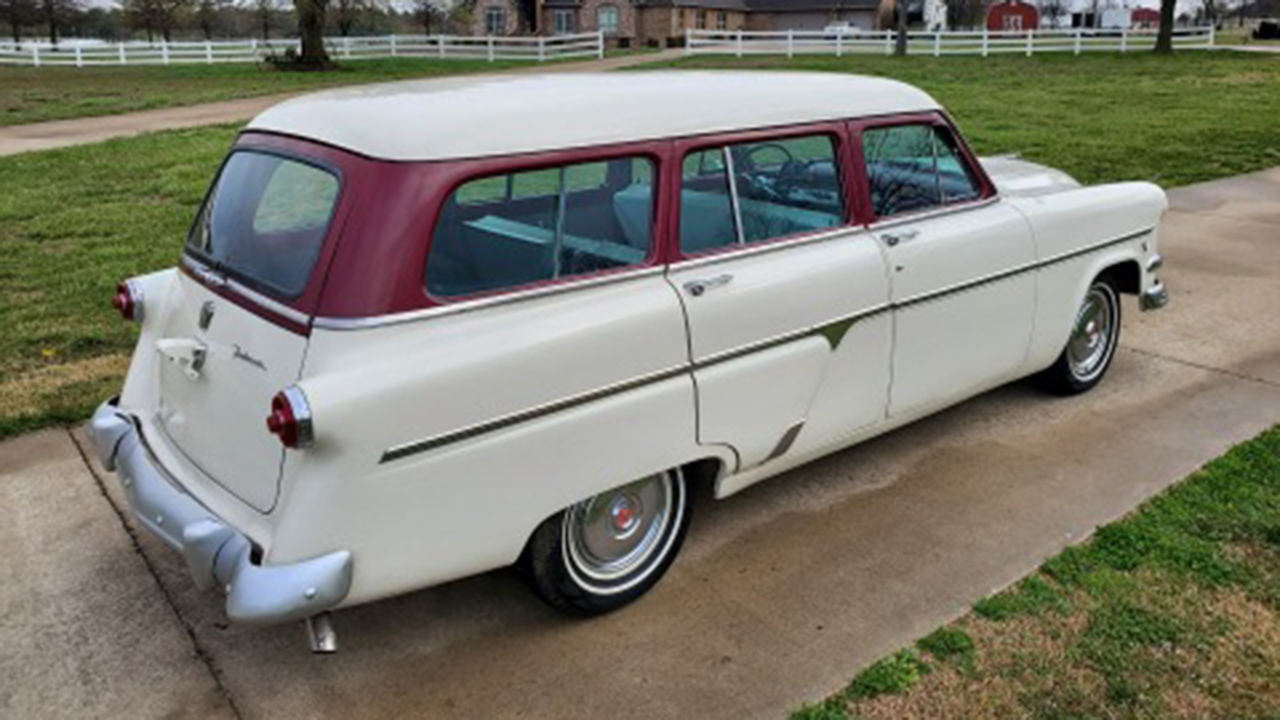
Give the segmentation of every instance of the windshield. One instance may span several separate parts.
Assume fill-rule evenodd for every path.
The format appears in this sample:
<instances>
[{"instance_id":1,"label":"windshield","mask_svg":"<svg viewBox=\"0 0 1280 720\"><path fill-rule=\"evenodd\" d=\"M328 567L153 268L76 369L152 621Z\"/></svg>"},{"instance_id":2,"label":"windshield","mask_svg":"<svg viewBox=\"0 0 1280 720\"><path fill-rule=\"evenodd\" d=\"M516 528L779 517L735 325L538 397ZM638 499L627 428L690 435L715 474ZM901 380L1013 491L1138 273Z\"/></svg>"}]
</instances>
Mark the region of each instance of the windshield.
<instances>
[{"instance_id":1,"label":"windshield","mask_svg":"<svg viewBox=\"0 0 1280 720\"><path fill-rule=\"evenodd\" d=\"M277 155L248 151L236 151L226 162L198 217L187 243L188 251L208 264L273 293L290 297L300 295L309 279L323 243L338 198L339 180L335 173L310 164Z\"/></svg>"}]
</instances>

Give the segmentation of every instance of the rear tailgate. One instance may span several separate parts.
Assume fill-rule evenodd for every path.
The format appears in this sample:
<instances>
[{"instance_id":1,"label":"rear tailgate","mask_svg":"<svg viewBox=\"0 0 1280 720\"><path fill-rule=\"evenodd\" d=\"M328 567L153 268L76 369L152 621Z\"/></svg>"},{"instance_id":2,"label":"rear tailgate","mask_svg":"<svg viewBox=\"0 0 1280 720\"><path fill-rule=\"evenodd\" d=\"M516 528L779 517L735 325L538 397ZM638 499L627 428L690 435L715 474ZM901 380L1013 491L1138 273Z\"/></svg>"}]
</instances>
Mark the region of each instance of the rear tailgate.
<instances>
[{"instance_id":1,"label":"rear tailgate","mask_svg":"<svg viewBox=\"0 0 1280 720\"><path fill-rule=\"evenodd\" d=\"M324 273L318 270L326 248L335 243L341 173L321 161L273 148L240 147L234 149L220 171L191 232L177 282L155 344L162 361L157 364L157 421L172 445L217 484L258 511L269 512L276 506L285 449L265 425L273 396L298 381L307 352L312 308Z\"/></svg>"}]
</instances>

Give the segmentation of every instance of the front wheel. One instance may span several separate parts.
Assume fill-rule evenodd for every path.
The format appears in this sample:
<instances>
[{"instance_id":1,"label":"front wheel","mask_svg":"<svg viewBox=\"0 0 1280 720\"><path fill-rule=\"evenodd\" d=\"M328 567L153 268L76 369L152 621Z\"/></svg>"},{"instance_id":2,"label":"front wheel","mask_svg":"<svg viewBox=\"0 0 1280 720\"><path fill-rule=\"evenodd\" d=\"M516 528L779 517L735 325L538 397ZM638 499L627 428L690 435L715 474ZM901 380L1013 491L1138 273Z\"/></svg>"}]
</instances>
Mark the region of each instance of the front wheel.
<instances>
[{"instance_id":1,"label":"front wheel","mask_svg":"<svg viewBox=\"0 0 1280 720\"><path fill-rule=\"evenodd\" d=\"M678 469L662 472L584 500L544 521L534 533L521 560L522 571L539 596L558 611L587 616L606 613L632 602L656 584L674 559L684 539L691 518L688 491L683 474Z\"/></svg>"},{"instance_id":2,"label":"front wheel","mask_svg":"<svg viewBox=\"0 0 1280 720\"><path fill-rule=\"evenodd\" d=\"M1037 379L1042 387L1058 395L1073 395L1088 391L1099 383L1111 364L1118 343L1121 323L1121 308L1117 288L1109 276L1103 275L1092 283L1077 313L1070 337L1062 353L1052 366L1041 373Z\"/></svg>"}]
</instances>

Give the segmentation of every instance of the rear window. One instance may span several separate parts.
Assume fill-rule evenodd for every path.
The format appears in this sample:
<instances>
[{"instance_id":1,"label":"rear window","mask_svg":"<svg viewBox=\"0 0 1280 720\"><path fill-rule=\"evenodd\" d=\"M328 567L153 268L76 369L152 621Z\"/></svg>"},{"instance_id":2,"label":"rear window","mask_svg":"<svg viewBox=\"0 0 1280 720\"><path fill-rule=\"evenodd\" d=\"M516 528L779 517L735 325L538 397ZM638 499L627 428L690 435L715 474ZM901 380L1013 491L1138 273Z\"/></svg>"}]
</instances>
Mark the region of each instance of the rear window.
<instances>
[{"instance_id":1,"label":"rear window","mask_svg":"<svg viewBox=\"0 0 1280 720\"><path fill-rule=\"evenodd\" d=\"M591 274L643 264L651 251L653 162L641 156L524 171L472 180L458 188L444 203L433 237L426 270L426 289L436 297L455 297L519 287L535 283Z\"/></svg>"},{"instance_id":2,"label":"rear window","mask_svg":"<svg viewBox=\"0 0 1280 720\"><path fill-rule=\"evenodd\" d=\"M236 151L226 162L198 217L187 245L189 251L198 258L255 286L279 295L295 298L305 288L317 259L336 205L340 184L336 174L314 165L277 155L248 151Z\"/></svg>"}]
</instances>

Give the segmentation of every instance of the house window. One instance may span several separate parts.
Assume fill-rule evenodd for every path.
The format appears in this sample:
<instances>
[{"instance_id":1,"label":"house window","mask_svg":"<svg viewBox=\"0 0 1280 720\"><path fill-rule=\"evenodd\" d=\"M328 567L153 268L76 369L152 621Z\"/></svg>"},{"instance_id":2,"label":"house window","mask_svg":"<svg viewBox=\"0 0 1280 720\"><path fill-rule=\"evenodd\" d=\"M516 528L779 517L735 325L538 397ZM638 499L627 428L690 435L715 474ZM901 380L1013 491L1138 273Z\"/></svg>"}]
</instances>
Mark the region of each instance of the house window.
<instances>
[{"instance_id":1,"label":"house window","mask_svg":"<svg viewBox=\"0 0 1280 720\"><path fill-rule=\"evenodd\" d=\"M981 196L981 188L948 132L930 125L901 125L867 130L863 132L863 146L874 211L877 217L882 218L922 211L949 204L974 200Z\"/></svg>"},{"instance_id":2,"label":"house window","mask_svg":"<svg viewBox=\"0 0 1280 720\"><path fill-rule=\"evenodd\" d=\"M716 29L721 30L727 30L727 13L723 11L719 11L717 14L716 23Z\"/></svg>"},{"instance_id":3,"label":"house window","mask_svg":"<svg viewBox=\"0 0 1280 720\"><path fill-rule=\"evenodd\" d=\"M575 30L575 11L571 9L556 9L553 14L554 26L554 33L558 35L572 34Z\"/></svg>"},{"instance_id":4,"label":"house window","mask_svg":"<svg viewBox=\"0 0 1280 720\"><path fill-rule=\"evenodd\" d=\"M652 161L641 156L511 173L472 180L457 189L441 209L430 248L426 272L427 290L436 297L466 296L645 264L651 250L654 198Z\"/></svg>"},{"instance_id":5,"label":"house window","mask_svg":"<svg viewBox=\"0 0 1280 720\"><path fill-rule=\"evenodd\" d=\"M680 242L682 251L688 254L745 243L752 243L839 226L843 223L845 214L833 139L828 136L815 135L741 144L695 152L686 156L683 167L680 209Z\"/></svg>"},{"instance_id":6,"label":"house window","mask_svg":"<svg viewBox=\"0 0 1280 720\"><path fill-rule=\"evenodd\" d=\"M506 35L506 17L505 8L498 6L488 6L485 12L485 30L487 35Z\"/></svg>"},{"instance_id":7,"label":"house window","mask_svg":"<svg viewBox=\"0 0 1280 720\"><path fill-rule=\"evenodd\" d=\"M696 29L707 29L707 13L703 10L698 10L696 17Z\"/></svg>"},{"instance_id":8,"label":"house window","mask_svg":"<svg viewBox=\"0 0 1280 720\"><path fill-rule=\"evenodd\" d=\"M606 34L611 35L616 34L619 28L620 18L618 7L611 5L601 5L597 11L597 29Z\"/></svg>"}]
</instances>

